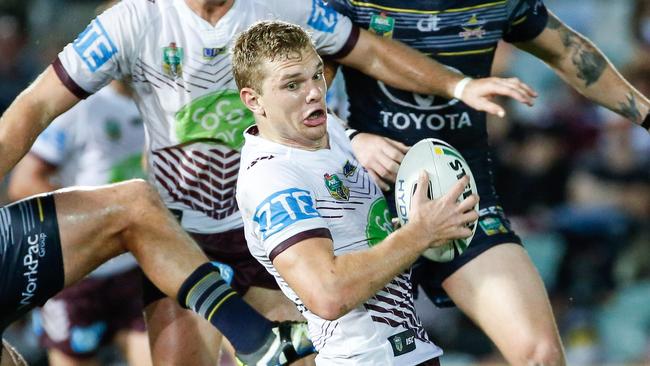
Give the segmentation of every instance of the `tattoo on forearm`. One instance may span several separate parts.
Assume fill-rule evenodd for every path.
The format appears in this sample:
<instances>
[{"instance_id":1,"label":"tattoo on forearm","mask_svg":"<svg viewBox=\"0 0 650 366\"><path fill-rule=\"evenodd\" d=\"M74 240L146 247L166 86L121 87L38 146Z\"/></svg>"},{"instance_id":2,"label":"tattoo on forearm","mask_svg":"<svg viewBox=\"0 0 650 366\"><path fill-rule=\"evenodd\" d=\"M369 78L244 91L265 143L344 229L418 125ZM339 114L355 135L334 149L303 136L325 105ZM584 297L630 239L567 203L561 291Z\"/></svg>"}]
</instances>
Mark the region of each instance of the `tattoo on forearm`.
<instances>
[{"instance_id":1,"label":"tattoo on forearm","mask_svg":"<svg viewBox=\"0 0 650 366\"><path fill-rule=\"evenodd\" d=\"M636 122L641 121L641 114L638 109L636 99L633 93L631 91L627 96L625 102L619 102L619 107L617 112L631 121Z\"/></svg>"},{"instance_id":2,"label":"tattoo on forearm","mask_svg":"<svg viewBox=\"0 0 650 366\"><path fill-rule=\"evenodd\" d=\"M588 87L599 80L607 65L607 61L594 46L567 28L555 17L549 17L547 28L557 30L564 46L570 53L573 64L576 66L578 78L585 81L585 86Z\"/></svg>"}]
</instances>

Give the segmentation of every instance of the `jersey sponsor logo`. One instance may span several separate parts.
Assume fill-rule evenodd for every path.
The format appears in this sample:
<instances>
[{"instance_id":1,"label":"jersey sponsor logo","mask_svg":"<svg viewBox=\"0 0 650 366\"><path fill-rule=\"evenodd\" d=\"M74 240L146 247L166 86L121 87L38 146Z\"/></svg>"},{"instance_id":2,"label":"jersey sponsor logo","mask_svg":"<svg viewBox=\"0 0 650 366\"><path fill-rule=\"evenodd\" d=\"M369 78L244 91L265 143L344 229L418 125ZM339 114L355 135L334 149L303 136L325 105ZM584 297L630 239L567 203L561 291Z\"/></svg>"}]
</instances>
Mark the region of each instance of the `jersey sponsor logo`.
<instances>
[{"instance_id":1,"label":"jersey sponsor logo","mask_svg":"<svg viewBox=\"0 0 650 366\"><path fill-rule=\"evenodd\" d=\"M202 55L204 59L209 60L213 59L219 55L225 54L227 50L227 47L220 47L218 48L203 48L203 50Z\"/></svg>"},{"instance_id":2,"label":"jersey sponsor logo","mask_svg":"<svg viewBox=\"0 0 650 366\"><path fill-rule=\"evenodd\" d=\"M235 150L239 150L243 144L244 140L243 131L254 123L253 115L241 102L238 92L233 90L222 90L194 100L176 113L176 133L178 140L182 143L201 139L215 141L230 147Z\"/></svg>"},{"instance_id":3,"label":"jersey sponsor logo","mask_svg":"<svg viewBox=\"0 0 650 366\"><path fill-rule=\"evenodd\" d=\"M331 175L325 172L324 177L325 184L331 196L337 200L348 201L349 199L349 193L350 191L348 187L346 187L339 177L335 174Z\"/></svg>"},{"instance_id":4,"label":"jersey sponsor logo","mask_svg":"<svg viewBox=\"0 0 650 366\"><path fill-rule=\"evenodd\" d=\"M462 24L463 31L457 34L465 40L470 40L472 37L481 38L487 33L483 28L486 22L482 20L478 20L477 15L473 14L471 18L467 22Z\"/></svg>"},{"instance_id":5,"label":"jersey sponsor logo","mask_svg":"<svg viewBox=\"0 0 650 366\"><path fill-rule=\"evenodd\" d=\"M333 33L335 28L338 21L338 13L332 8L327 5L321 0L312 0L312 11L309 19L307 24L313 28L319 31L329 33Z\"/></svg>"},{"instance_id":6,"label":"jersey sponsor logo","mask_svg":"<svg viewBox=\"0 0 650 366\"><path fill-rule=\"evenodd\" d=\"M107 33L99 20L95 18L73 42L72 47L84 62L89 69L93 73L108 61L112 56L118 52L116 47Z\"/></svg>"},{"instance_id":7,"label":"jersey sponsor logo","mask_svg":"<svg viewBox=\"0 0 650 366\"><path fill-rule=\"evenodd\" d=\"M366 233L369 245L373 246L384 240L389 234L393 232L393 227L391 221L391 215L386 201L384 197L381 197L374 202L371 206L368 213L368 223L366 229Z\"/></svg>"},{"instance_id":8,"label":"jersey sponsor logo","mask_svg":"<svg viewBox=\"0 0 650 366\"><path fill-rule=\"evenodd\" d=\"M370 21L369 26L369 31L378 35L388 38L392 38L395 24L395 19L386 15L383 11L380 15L373 14Z\"/></svg>"},{"instance_id":9,"label":"jersey sponsor logo","mask_svg":"<svg viewBox=\"0 0 650 366\"><path fill-rule=\"evenodd\" d=\"M263 240L264 240L283 229L299 221L321 216L315 208L314 201L308 191L303 190L296 188L290 188L272 194L263 201L257 208L253 217L253 221L259 225L259 229Z\"/></svg>"},{"instance_id":10,"label":"jersey sponsor logo","mask_svg":"<svg viewBox=\"0 0 650 366\"><path fill-rule=\"evenodd\" d=\"M421 32L427 32L438 31L442 28L439 27L440 18L436 15L429 15L421 18L417 23L417 29Z\"/></svg>"},{"instance_id":11,"label":"jersey sponsor logo","mask_svg":"<svg viewBox=\"0 0 650 366\"><path fill-rule=\"evenodd\" d=\"M38 289L38 276L39 258L45 257L46 251L46 243L47 235L43 233L27 236L27 243L28 245L26 254L23 257L23 276L26 282L24 289L21 293L20 309L30 305Z\"/></svg>"},{"instance_id":12,"label":"jersey sponsor logo","mask_svg":"<svg viewBox=\"0 0 650 366\"><path fill-rule=\"evenodd\" d=\"M456 130L473 126L468 112L444 114L435 114L394 112L380 111L381 122L384 128L392 128L398 130L412 130L410 129L421 130L426 129L434 131L447 130Z\"/></svg>"},{"instance_id":13,"label":"jersey sponsor logo","mask_svg":"<svg viewBox=\"0 0 650 366\"><path fill-rule=\"evenodd\" d=\"M178 47L175 42L171 42L168 47L163 47L162 51L162 55L163 73L172 78L177 78L182 76L182 63L184 56L184 52L182 47Z\"/></svg>"}]
</instances>

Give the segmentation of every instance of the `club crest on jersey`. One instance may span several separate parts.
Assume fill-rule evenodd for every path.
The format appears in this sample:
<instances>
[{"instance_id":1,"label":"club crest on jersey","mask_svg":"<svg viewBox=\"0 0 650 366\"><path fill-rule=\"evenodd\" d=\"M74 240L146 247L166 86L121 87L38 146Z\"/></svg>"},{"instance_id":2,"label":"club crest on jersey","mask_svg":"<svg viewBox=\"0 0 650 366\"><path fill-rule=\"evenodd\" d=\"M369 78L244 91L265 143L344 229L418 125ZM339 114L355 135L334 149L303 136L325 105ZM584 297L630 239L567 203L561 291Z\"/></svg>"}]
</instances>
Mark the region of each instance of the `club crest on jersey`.
<instances>
[{"instance_id":1,"label":"club crest on jersey","mask_svg":"<svg viewBox=\"0 0 650 366\"><path fill-rule=\"evenodd\" d=\"M395 19L386 15L383 11L382 13L378 14L373 14L370 21L369 27L369 31L378 35L388 38L392 38L395 24Z\"/></svg>"},{"instance_id":2,"label":"club crest on jersey","mask_svg":"<svg viewBox=\"0 0 650 366\"><path fill-rule=\"evenodd\" d=\"M487 21L478 20L477 15L473 14L471 18L467 22L462 24L461 26L464 30L459 33L459 37L463 37L464 40L468 40L472 38L472 37L481 38L487 33L483 28Z\"/></svg>"},{"instance_id":3,"label":"club crest on jersey","mask_svg":"<svg viewBox=\"0 0 650 366\"><path fill-rule=\"evenodd\" d=\"M120 125L116 120L110 119L105 122L104 128L106 135L107 136L109 140L114 141L120 140L122 133Z\"/></svg>"},{"instance_id":4,"label":"club crest on jersey","mask_svg":"<svg viewBox=\"0 0 650 366\"><path fill-rule=\"evenodd\" d=\"M356 170L356 166L354 166L348 159L343 167L343 172L344 176L349 177L353 175Z\"/></svg>"},{"instance_id":5,"label":"club crest on jersey","mask_svg":"<svg viewBox=\"0 0 650 366\"><path fill-rule=\"evenodd\" d=\"M350 192L349 188L345 186L338 176L335 174L331 174L325 173L324 176L325 184L331 196L337 200L349 201L349 192Z\"/></svg>"},{"instance_id":6,"label":"club crest on jersey","mask_svg":"<svg viewBox=\"0 0 650 366\"><path fill-rule=\"evenodd\" d=\"M207 48L203 48L203 58L209 60L214 58L218 56L219 55L223 54L227 51L227 47L209 48L205 47Z\"/></svg>"},{"instance_id":7,"label":"club crest on jersey","mask_svg":"<svg viewBox=\"0 0 650 366\"><path fill-rule=\"evenodd\" d=\"M168 76L173 78L177 78L182 76L182 63L184 55L183 48L177 46L175 42L171 42L168 47L163 47L163 72Z\"/></svg>"}]
</instances>

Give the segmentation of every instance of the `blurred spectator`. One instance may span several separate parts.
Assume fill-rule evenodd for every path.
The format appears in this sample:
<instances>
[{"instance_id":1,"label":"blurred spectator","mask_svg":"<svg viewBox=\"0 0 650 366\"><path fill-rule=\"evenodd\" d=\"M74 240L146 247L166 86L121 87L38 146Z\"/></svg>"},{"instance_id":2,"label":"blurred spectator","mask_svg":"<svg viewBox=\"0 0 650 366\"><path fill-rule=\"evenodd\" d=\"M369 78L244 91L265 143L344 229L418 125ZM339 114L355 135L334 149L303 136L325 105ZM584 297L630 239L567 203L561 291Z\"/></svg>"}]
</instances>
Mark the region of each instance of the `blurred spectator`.
<instances>
[{"instance_id":1,"label":"blurred spectator","mask_svg":"<svg viewBox=\"0 0 650 366\"><path fill-rule=\"evenodd\" d=\"M14 99L18 93L26 87L36 74L36 66L33 61L33 57L27 51L26 46L28 38L25 17L16 11L12 11L0 10L0 54L2 58L2 62L0 62L0 79L2 83L2 88L0 88L0 113L4 111Z\"/></svg>"}]
</instances>

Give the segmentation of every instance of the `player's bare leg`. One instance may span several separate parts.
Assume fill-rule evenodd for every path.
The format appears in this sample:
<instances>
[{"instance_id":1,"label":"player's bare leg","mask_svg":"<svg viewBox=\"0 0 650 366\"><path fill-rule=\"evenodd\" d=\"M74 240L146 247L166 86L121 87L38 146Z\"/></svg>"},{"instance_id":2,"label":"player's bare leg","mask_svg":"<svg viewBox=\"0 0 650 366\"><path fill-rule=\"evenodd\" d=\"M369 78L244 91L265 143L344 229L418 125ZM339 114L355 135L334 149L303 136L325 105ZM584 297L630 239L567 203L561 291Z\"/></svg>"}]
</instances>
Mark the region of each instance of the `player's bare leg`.
<instances>
[{"instance_id":1,"label":"player's bare leg","mask_svg":"<svg viewBox=\"0 0 650 366\"><path fill-rule=\"evenodd\" d=\"M48 359L49 365L54 366L100 366L99 361L95 358L83 359L79 359L73 358L67 355L59 350L55 349L50 349L52 350L48 350Z\"/></svg>"},{"instance_id":2,"label":"player's bare leg","mask_svg":"<svg viewBox=\"0 0 650 366\"><path fill-rule=\"evenodd\" d=\"M119 347L129 366L152 366L152 362L149 349L149 344L147 332L130 330L125 330L117 333L115 337L115 342Z\"/></svg>"},{"instance_id":3,"label":"player's bare leg","mask_svg":"<svg viewBox=\"0 0 650 366\"><path fill-rule=\"evenodd\" d=\"M443 288L460 309L482 328L485 333L490 337L511 365L547 365L552 366L565 364L564 352L545 287L536 269L522 246L510 243L495 246L466 264L449 277L443 283Z\"/></svg>"},{"instance_id":4,"label":"player's bare leg","mask_svg":"<svg viewBox=\"0 0 650 366\"><path fill-rule=\"evenodd\" d=\"M199 366L204 365L218 365L222 338L220 333L200 316L179 306L175 300L170 298L163 298L152 303L145 307L145 315L154 366L189 364Z\"/></svg>"},{"instance_id":5,"label":"player's bare leg","mask_svg":"<svg viewBox=\"0 0 650 366\"><path fill-rule=\"evenodd\" d=\"M166 298L154 302L146 307L145 311L154 365L178 365L180 361L188 362L194 365L204 365L208 366L217 365L220 358L221 335L202 318L193 313L179 307L174 300ZM257 287L251 287L243 298L260 313L271 320L305 320L293 304L278 290L273 290ZM314 355L303 361L299 361L296 365L314 365ZM189 338L188 334L193 334Z\"/></svg>"}]
</instances>

